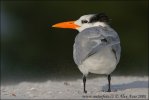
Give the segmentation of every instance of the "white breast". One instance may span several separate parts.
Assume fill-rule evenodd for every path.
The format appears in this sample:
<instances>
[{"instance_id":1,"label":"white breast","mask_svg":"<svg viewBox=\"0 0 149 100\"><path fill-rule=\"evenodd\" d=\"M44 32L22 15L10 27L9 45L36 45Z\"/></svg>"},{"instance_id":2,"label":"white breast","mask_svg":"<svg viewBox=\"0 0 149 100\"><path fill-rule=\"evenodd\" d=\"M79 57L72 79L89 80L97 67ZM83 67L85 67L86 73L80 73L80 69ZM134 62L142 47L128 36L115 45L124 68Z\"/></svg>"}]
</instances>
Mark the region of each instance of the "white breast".
<instances>
[{"instance_id":1,"label":"white breast","mask_svg":"<svg viewBox=\"0 0 149 100\"><path fill-rule=\"evenodd\" d=\"M104 48L98 52L93 55L89 57L80 65L79 66L80 71L85 75L87 75L89 72L97 74L109 74L114 71L114 70L116 67L116 59L115 55L112 50L111 47L108 47Z\"/></svg>"}]
</instances>

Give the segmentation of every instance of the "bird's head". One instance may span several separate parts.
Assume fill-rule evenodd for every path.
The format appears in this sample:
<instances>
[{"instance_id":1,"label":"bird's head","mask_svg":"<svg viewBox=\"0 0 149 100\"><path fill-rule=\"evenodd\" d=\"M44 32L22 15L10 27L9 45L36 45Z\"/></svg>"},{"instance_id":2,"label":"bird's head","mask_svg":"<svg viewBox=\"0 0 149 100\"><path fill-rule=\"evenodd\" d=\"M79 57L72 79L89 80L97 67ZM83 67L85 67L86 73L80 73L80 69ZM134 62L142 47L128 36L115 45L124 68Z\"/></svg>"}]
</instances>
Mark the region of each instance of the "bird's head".
<instances>
[{"instance_id":1,"label":"bird's head","mask_svg":"<svg viewBox=\"0 0 149 100\"><path fill-rule=\"evenodd\" d=\"M52 27L61 28L66 28L75 29L79 31L80 32L85 29L88 28L92 27L103 26L104 27L108 25L109 20L108 16L103 13L98 13L100 14L90 14L81 16L78 20L74 21L70 21L58 23L52 26Z\"/></svg>"}]
</instances>

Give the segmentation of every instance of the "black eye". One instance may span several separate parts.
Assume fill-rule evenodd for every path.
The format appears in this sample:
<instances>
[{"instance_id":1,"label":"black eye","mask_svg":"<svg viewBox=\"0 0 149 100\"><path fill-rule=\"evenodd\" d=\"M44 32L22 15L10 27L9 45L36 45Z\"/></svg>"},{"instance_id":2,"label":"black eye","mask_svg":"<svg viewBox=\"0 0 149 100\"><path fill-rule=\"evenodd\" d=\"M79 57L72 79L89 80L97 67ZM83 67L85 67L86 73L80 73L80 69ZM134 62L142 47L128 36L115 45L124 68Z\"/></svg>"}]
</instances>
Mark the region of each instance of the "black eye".
<instances>
[{"instance_id":1,"label":"black eye","mask_svg":"<svg viewBox=\"0 0 149 100\"><path fill-rule=\"evenodd\" d=\"M86 20L82 20L82 22L81 20L82 24L87 23L89 22Z\"/></svg>"}]
</instances>

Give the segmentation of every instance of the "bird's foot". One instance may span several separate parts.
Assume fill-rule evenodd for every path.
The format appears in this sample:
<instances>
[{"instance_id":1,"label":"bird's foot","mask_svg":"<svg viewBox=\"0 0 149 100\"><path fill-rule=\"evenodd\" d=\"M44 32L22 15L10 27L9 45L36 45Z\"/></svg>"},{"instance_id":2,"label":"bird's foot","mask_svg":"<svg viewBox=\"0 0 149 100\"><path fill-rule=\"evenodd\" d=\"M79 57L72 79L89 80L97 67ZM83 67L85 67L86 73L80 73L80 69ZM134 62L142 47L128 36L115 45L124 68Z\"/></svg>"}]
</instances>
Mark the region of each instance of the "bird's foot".
<instances>
[{"instance_id":1,"label":"bird's foot","mask_svg":"<svg viewBox=\"0 0 149 100\"><path fill-rule=\"evenodd\" d=\"M84 93L87 93L86 89L85 91L84 89Z\"/></svg>"},{"instance_id":2,"label":"bird's foot","mask_svg":"<svg viewBox=\"0 0 149 100\"><path fill-rule=\"evenodd\" d=\"M109 88L107 92L111 92L111 88L110 90Z\"/></svg>"}]
</instances>

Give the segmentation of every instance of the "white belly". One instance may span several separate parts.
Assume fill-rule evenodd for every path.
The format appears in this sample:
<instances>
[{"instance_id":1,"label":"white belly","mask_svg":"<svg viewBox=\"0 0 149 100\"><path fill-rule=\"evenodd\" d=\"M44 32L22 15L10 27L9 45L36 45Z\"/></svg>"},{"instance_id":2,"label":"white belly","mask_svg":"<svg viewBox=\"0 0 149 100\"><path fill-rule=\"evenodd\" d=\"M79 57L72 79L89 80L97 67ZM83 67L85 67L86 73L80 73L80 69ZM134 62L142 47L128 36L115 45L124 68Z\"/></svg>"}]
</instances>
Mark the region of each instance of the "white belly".
<instances>
[{"instance_id":1,"label":"white belly","mask_svg":"<svg viewBox=\"0 0 149 100\"><path fill-rule=\"evenodd\" d=\"M89 57L80 65L79 66L80 71L85 75L87 75L89 72L97 74L109 74L114 71L114 68L115 70L117 64L116 61L115 55L111 49L110 47L105 47L107 48L103 48L100 52L98 52L95 54Z\"/></svg>"}]
</instances>

